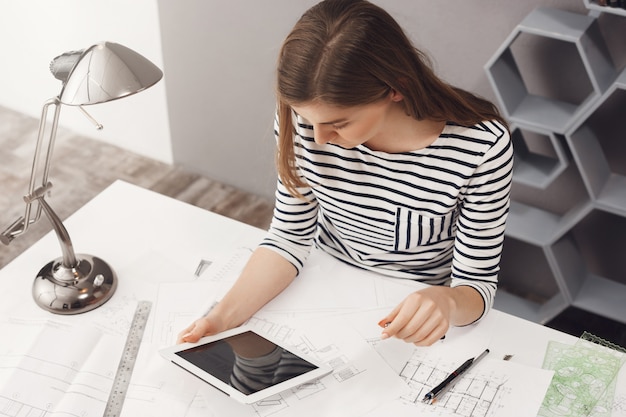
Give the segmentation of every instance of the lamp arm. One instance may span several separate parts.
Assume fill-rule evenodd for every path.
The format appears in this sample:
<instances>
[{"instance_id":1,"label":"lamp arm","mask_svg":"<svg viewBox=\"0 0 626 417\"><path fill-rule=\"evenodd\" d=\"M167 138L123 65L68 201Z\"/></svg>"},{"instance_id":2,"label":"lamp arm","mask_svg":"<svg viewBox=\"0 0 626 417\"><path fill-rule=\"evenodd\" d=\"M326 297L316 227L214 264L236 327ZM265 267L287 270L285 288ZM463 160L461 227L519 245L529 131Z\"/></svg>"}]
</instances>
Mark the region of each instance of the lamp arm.
<instances>
[{"instance_id":1,"label":"lamp arm","mask_svg":"<svg viewBox=\"0 0 626 417\"><path fill-rule=\"evenodd\" d=\"M31 176L29 186L29 195L33 195L35 191L36 175L39 161L38 161L41 151L42 140L45 132L45 127L47 119L47 110L50 105L55 105L55 109L46 152L46 157L43 168L43 173L40 186L45 187L49 185L48 179L52 157L52 153L54 148L60 112L61 107L59 99L56 97L48 100L43 106L41 120L39 130L36 150L31 171Z\"/></svg>"},{"instance_id":2,"label":"lamp arm","mask_svg":"<svg viewBox=\"0 0 626 417\"><path fill-rule=\"evenodd\" d=\"M7 246L16 237L27 231L31 224L35 223L40 219L43 207L39 204L33 216L32 211L32 204L37 198L32 197L39 194L42 194L53 186L48 180L52 156L60 112L60 102L57 96L46 101L43 105L39 126L36 146L31 169L28 193L24 198L26 205L24 215L19 218L8 227L3 232L0 236L0 241ZM44 164L40 187L36 188L38 170L43 141L46 129L48 109L51 105L55 105L55 110L52 124L47 146L45 163Z\"/></svg>"}]
</instances>

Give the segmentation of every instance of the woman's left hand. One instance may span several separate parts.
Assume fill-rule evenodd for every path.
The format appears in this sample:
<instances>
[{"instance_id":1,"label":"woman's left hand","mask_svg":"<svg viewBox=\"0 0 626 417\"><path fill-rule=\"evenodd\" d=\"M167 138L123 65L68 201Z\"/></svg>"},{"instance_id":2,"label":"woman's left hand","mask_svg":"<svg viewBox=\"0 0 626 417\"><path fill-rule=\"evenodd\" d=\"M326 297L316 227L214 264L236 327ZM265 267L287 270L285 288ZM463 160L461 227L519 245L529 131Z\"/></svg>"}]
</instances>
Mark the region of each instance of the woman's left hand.
<instances>
[{"instance_id":1,"label":"woman's left hand","mask_svg":"<svg viewBox=\"0 0 626 417\"><path fill-rule=\"evenodd\" d=\"M433 286L415 292L409 295L384 318L378 324L383 327L382 338L396 337L410 343L420 346L429 346L442 338L446 333L451 325L464 325L473 322L481 315L484 304L478 292L471 287L463 286L452 288L444 286Z\"/></svg>"}]
</instances>

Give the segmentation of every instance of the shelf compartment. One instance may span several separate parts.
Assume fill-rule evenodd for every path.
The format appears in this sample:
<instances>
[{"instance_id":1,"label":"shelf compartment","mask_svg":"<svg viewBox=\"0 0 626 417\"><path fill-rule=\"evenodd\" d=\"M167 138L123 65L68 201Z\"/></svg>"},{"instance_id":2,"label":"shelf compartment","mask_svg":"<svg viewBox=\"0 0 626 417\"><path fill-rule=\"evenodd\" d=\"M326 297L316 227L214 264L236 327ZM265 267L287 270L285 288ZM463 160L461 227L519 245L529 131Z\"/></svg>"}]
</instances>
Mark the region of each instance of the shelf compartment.
<instances>
[{"instance_id":1,"label":"shelf compartment","mask_svg":"<svg viewBox=\"0 0 626 417\"><path fill-rule=\"evenodd\" d=\"M594 17L555 9L537 8L530 13L515 29L485 67L489 79L506 115L510 121L564 134L575 120L585 109L591 105L617 76L607 47ZM550 64L541 78L557 81L573 71L580 74L586 81L575 83L589 85L581 92L582 98L576 102L538 92L530 92L528 86L528 76L524 76L523 72L517 62L513 52L520 37L530 35L561 44L561 50L566 50L570 45L577 56L574 63L568 60L567 65L561 64L556 68Z\"/></svg>"},{"instance_id":2,"label":"shelf compartment","mask_svg":"<svg viewBox=\"0 0 626 417\"><path fill-rule=\"evenodd\" d=\"M554 276L548 255L543 248L507 236L504 243L499 276L498 291L494 305L499 310L537 322L546 322L568 306L568 302Z\"/></svg>"},{"instance_id":3,"label":"shelf compartment","mask_svg":"<svg viewBox=\"0 0 626 417\"><path fill-rule=\"evenodd\" d=\"M626 248L626 218L603 210L594 209L576 224L568 234L574 239L579 251L578 257L584 261L586 272L596 275L621 284L626 284L626 263L624 259L624 248ZM626 293L621 294L626 301Z\"/></svg>"},{"instance_id":4,"label":"shelf compartment","mask_svg":"<svg viewBox=\"0 0 626 417\"><path fill-rule=\"evenodd\" d=\"M550 263L542 247L532 245L522 241L507 237L504 243L500 267L499 282L499 288L525 299L541 304L552 298L560 292L560 288L554 277ZM519 254L525 255L521 258Z\"/></svg>"},{"instance_id":5,"label":"shelf compartment","mask_svg":"<svg viewBox=\"0 0 626 417\"><path fill-rule=\"evenodd\" d=\"M568 167L569 159L563 145L565 140L563 136L543 129L525 128L516 126L511 129L512 140L515 151L515 157L513 182L544 190Z\"/></svg>"},{"instance_id":6,"label":"shelf compartment","mask_svg":"<svg viewBox=\"0 0 626 417\"><path fill-rule=\"evenodd\" d=\"M618 214L626 215L626 119L625 115L626 103L626 70L624 70L600 99L572 129L566 136L572 155L578 166L589 193L600 207Z\"/></svg>"},{"instance_id":7,"label":"shelf compartment","mask_svg":"<svg viewBox=\"0 0 626 417\"><path fill-rule=\"evenodd\" d=\"M592 209L572 227L570 231L549 247L547 251L547 259L553 273L551 277L560 287L564 298L574 306L626 324L626 264L623 260L623 249L626 245L626 218L597 209Z\"/></svg>"},{"instance_id":8,"label":"shelf compartment","mask_svg":"<svg viewBox=\"0 0 626 417\"><path fill-rule=\"evenodd\" d=\"M538 303L515 295L510 293L505 290L498 290L493 307L498 310L514 316L523 318L536 323L545 324L565 310L569 304L563 297L562 294L557 294L552 298L544 303Z\"/></svg>"},{"instance_id":9,"label":"shelf compartment","mask_svg":"<svg viewBox=\"0 0 626 417\"><path fill-rule=\"evenodd\" d=\"M626 285L591 274L585 280L578 293L574 299L572 305L579 308L586 310L622 323L626 323L626 306L625 302L626 296Z\"/></svg>"},{"instance_id":10,"label":"shelf compartment","mask_svg":"<svg viewBox=\"0 0 626 417\"><path fill-rule=\"evenodd\" d=\"M532 206L512 200L510 206L506 229L505 233L507 238L512 238L538 246L547 246L552 244L566 233L592 210L594 205L589 201L581 201L574 205L565 213L561 215L536 207Z\"/></svg>"}]
</instances>

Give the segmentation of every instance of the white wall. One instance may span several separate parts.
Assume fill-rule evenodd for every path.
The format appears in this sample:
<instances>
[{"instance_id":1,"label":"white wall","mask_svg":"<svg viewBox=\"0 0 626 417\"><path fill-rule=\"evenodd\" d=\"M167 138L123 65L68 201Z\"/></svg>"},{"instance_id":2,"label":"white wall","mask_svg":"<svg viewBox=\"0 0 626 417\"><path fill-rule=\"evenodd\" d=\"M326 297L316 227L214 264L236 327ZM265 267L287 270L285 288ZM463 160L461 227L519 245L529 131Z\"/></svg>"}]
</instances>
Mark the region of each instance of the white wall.
<instances>
[{"instance_id":1,"label":"white wall","mask_svg":"<svg viewBox=\"0 0 626 417\"><path fill-rule=\"evenodd\" d=\"M110 41L122 44L140 53L163 69L163 62L157 0L0 0L0 105L39 118L42 106L46 100L59 94L62 84L49 73L48 65L53 58L66 51L83 49L99 41ZM105 128L99 132L75 107L63 106L59 124L78 133L117 145L155 159L171 163L172 157L169 122L167 111L164 77L158 84L140 94L105 104L85 107Z\"/></svg>"},{"instance_id":2,"label":"white wall","mask_svg":"<svg viewBox=\"0 0 626 417\"><path fill-rule=\"evenodd\" d=\"M168 76L168 102L173 142L173 155L175 162L188 169L259 195L272 196L275 184L273 121L274 109L274 67L281 42L303 11L318 0L176 0L158 0L160 13L165 65Z\"/></svg>"}]
</instances>

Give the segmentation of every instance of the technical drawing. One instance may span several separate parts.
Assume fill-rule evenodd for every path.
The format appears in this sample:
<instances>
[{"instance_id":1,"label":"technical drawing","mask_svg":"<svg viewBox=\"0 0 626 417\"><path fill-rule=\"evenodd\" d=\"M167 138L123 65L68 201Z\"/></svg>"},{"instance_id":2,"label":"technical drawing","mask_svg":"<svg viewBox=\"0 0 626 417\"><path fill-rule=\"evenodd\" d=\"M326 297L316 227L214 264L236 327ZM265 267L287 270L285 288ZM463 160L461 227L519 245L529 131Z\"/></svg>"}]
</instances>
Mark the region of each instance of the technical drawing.
<instances>
[{"instance_id":1,"label":"technical drawing","mask_svg":"<svg viewBox=\"0 0 626 417\"><path fill-rule=\"evenodd\" d=\"M14 344L0 347L0 417L15 417L20 416L37 417L60 416L101 417L108 398L124 344L125 336L132 317L127 310L134 305L131 299L124 298L107 304L84 320L80 317L71 324L52 320L28 320L9 317L0 322L0 332L20 336ZM153 378L147 382L142 381L140 385L132 383L127 400L139 404L144 410L155 402L164 391L163 381ZM60 339L68 343L58 343Z\"/></svg>"},{"instance_id":2,"label":"technical drawing","mask_svg":"<svg viewBox=\"0 0 626 417\"><path fill-rule=\"evenodd\" d=\"M448 376L450 369L455 369L454 364L447 364L439 362L425 360L418 355L414 355L403 368L400 374L410 388L410 393L402 396L400 401L424 408L432 414L437 415L468 417L487 417L492 416L496 413L499 403L503 396L508 394L511 390L506 386L507 378L505 374L499 375L492 373L486 375L470 373L462 377L452 388L433 404L425 406L421 399L435 386Z\"/></svg>"},{"instance_id":3,"label":"technical drawing","mask_svg":"<svg viewBox=\"0 0 626 417\"><path fill-rule=\"evenodd\" d=\"M22 352L4 352L0 356L1 379L5 382L0 389L1 403L0 416L45 416L57 412L88 417L96 417L102 414L109 392L115 369L115 360L105 360L108 351L108 356L120 350L113 340L95 328L78 328L50 322L40 323L34 322L29 330L38 330L38 334L33 344ZM61 339L74 341L72 344L61 346L53 342Z\"/></svg>"},{"instance_id":4,"label":"technical drawing","mask_svg":"<svg viewBox=\"0 0 626 417\"><path fill-rule=\"evenodd\" d=\"M48 415L48 411L44 409L37 408L21 402L17 400L8 398L0 395L0 416L5 417L21 416L38 417L45 417Z\"/></svg>"}]
</instances>

